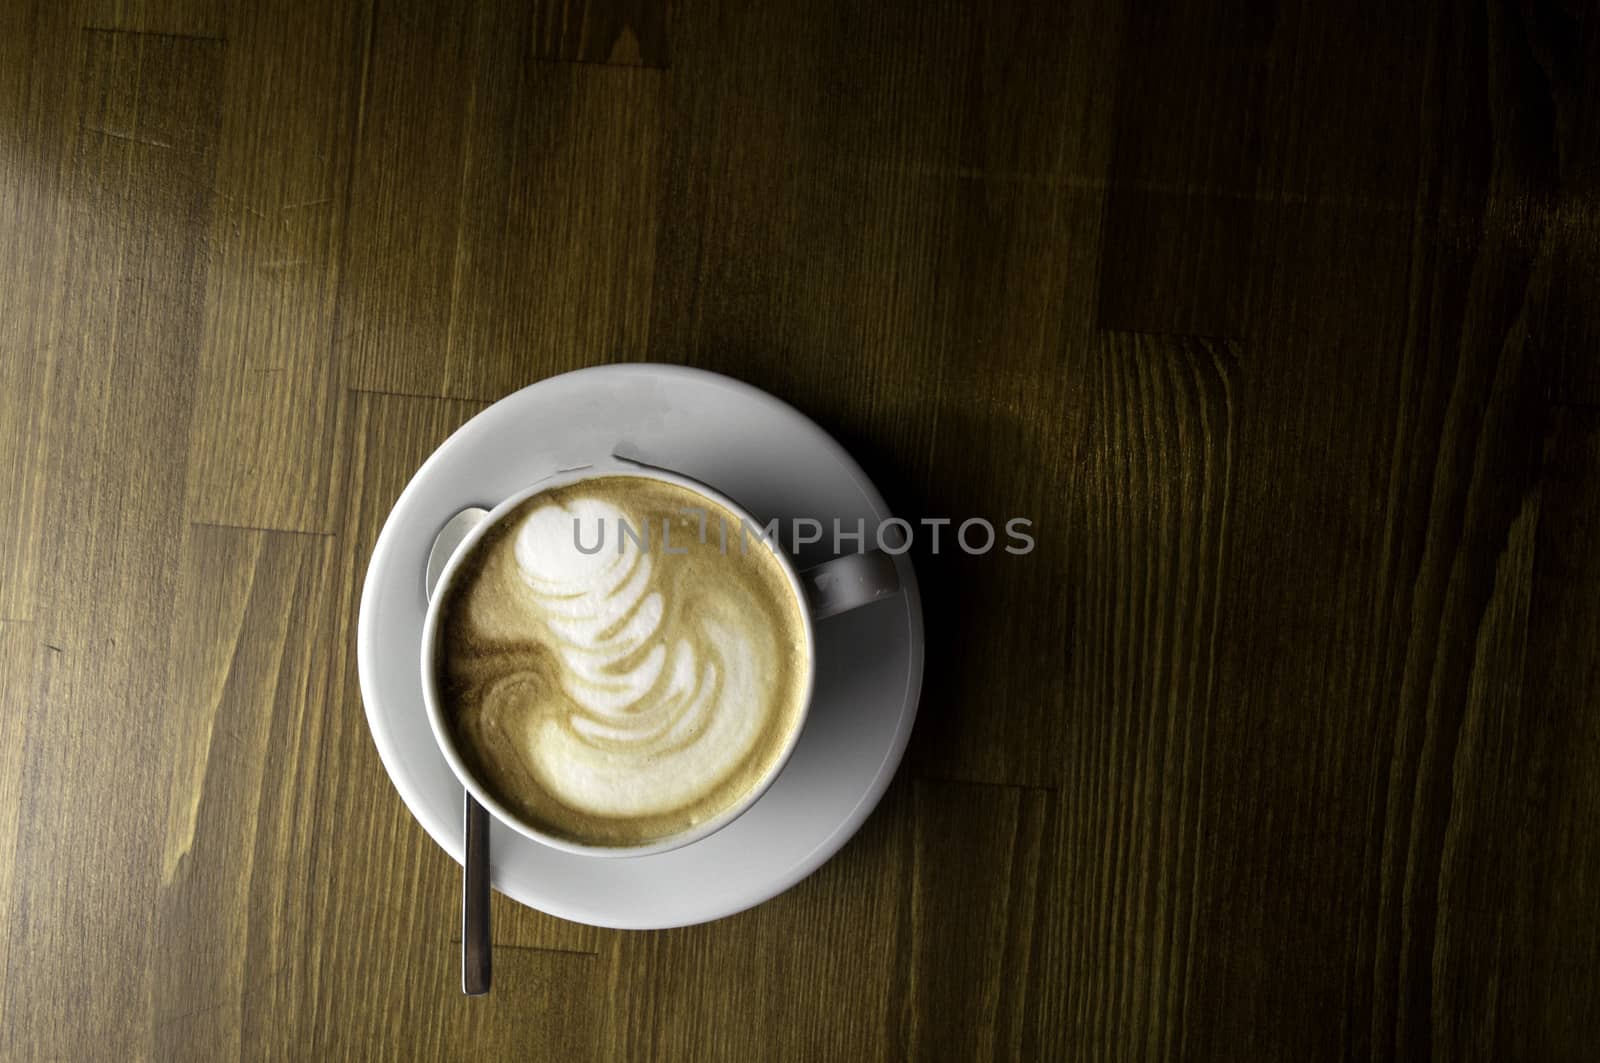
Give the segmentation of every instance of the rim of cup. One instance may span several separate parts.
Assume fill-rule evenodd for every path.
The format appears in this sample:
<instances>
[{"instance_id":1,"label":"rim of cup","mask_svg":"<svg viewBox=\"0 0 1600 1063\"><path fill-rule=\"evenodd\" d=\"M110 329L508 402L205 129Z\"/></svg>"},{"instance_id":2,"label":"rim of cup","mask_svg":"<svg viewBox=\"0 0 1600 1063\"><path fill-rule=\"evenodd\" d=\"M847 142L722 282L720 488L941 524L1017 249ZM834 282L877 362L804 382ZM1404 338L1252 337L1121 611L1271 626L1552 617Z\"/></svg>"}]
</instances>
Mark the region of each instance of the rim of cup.
<instances>
[{"instance_id":1,"label":"rim of cup","mask_svg":"<svg viewBox=\"0 0 1600 1063\"><path fill-rule=\"evenodd\" d=\"M805 642L805 676L801 706L785 740L784 747L765 775L728 808L688 829L651 842L630 846L604 846L577 841L544 831L507 808L473 772L459 752L438 696L434 660L441 606L462 563L488 533L520 505L539 494L587 480L618 476L640 477L676 485L708 499L754 527L763 527L746 509L713 487L674 471L614 457L589 465L561 470L532 483L497 503L485 518L464 537L453 552L428 600L421 641L421 664L423 699L431 731L454 776L492 816L530 840L575 855L615 858L654 855L690 845L720 831L748 811L776 781L793 754L808 719L815 685L815 632L802 582L795 564L779 543L758 537L759 548L769 549L787 578L799 614Z\"/></svg>"}]
</instances>

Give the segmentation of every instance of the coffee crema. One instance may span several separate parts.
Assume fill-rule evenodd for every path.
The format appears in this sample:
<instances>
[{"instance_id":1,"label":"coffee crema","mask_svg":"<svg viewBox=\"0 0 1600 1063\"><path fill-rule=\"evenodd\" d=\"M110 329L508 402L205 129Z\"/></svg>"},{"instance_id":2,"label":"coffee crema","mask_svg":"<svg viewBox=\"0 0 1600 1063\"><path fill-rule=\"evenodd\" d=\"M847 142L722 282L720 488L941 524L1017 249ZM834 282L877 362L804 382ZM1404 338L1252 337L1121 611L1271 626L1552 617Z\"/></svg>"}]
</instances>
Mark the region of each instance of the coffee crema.
<instances>
[{"instance_id":1,"label":"coffee crema","mask_svg":"<svg viewBox=\"0 0 1600 1063\"><path fill-rule=\"evenodd\" d=\"M809 669L805 621L788 574L769 548L754 538L744 547L738 516L696 491L647 477L610 474L533 495L495 524L466 557L440 604L434 671L441 709L467 766L511 812L551 835L596 846L640 846L681 833L724 812L766 779L786 751L805 707Z\"/></svg>"}]
</instances>

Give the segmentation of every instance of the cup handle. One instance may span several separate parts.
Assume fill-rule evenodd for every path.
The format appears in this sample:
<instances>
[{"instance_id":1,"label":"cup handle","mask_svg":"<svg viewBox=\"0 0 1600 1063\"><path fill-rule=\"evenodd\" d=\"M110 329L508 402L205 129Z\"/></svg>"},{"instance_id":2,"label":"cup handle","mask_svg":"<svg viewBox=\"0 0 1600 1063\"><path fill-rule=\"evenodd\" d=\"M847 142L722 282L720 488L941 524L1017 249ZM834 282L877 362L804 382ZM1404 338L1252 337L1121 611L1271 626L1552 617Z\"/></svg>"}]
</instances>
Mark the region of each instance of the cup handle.
<instances>
[{"instance_id":1,"label":"cup handle","mask_svg":"<svg viewBox=\"0 0 1600 1063\"><path fill-rule=\"evenodd\" d=\"M900 588L898 572L893 556L882 550L874 549L862 553L846 555L805 570L799 574L813 620L820 620L854 609L898 592Z\"/></svg>"},{"instance_id":2,"label":"cup handle","mask_svg":"<svg viewBox=\"0 0 1600 1063\"><path fill-rule=\"evenodd\" d=\"M843 556L798 573L813 620L822 620L894 594L900 590L899 574L893 556L879 548ZM623 453L620 447L612 451L611 460L627 466L641 466L692 479L684 474L650 462L636 455Z\"/></svg>"}]
</instances>

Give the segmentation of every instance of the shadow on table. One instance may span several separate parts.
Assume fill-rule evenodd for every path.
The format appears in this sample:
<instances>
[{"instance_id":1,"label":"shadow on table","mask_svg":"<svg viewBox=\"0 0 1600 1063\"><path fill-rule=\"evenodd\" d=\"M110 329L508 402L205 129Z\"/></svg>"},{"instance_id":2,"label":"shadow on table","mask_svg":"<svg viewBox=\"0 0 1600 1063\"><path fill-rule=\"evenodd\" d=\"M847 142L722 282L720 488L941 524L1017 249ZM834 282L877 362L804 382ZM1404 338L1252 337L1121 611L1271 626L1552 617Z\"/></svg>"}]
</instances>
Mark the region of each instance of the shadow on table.
<instances>
[{"instance_id":1,"label":"shadow on table","mask_svg":"<svg viewBox=\"0 0 1600 1063\"><path fill-rule=\"evenodd\" d=\"M1062 468L1068 455L1046 455L1031 447L1014 411L945 408L938 413L939 438L957 441L942 448L950 457L930 467L925 456L910 457L846 426L824 425L857 459L885 497L893 513L914 524L913 559L923 602L926 649L923 691L909 758L910 770L919 775L1025 785L1055 785L1065 688L1071 601L1070 489L1049 470ZM971 553L955 536L963 520L986 519L995 531L990 549ZM965 542L975 549L987 538L982 526L973 525ZM940 519L937 550L925 520ZM1028 522L1014 527L1024 538L1008 535L1007 522L1015 518Z\"/></svg>"}]
</instances>

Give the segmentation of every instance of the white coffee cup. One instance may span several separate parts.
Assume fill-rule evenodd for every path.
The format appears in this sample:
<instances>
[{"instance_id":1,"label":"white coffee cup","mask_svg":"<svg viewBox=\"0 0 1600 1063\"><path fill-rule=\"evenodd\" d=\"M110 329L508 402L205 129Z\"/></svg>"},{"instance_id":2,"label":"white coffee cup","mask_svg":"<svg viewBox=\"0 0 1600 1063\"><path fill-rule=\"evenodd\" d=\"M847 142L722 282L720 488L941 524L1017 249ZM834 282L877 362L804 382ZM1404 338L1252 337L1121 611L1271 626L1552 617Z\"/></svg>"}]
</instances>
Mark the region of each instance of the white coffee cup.
<instances>
[{"instance_id":1,"label":"white coffee cup","mask_svg":"<svg viewBox=\"0 0 1600 1063\"><path fill-rule=\"evenodd\" d=\"M655 480L686 489L729 511L746 529L764 527L747 510L712 487L672 471L613 456L588 466L564 470L538 481L498 503L457 545L432 591L424 623L421 648L421 672L425 706L431 728L448 765L467 790L490 814L521 834L544 845L578 854L610 857L647 855L672 850L704 838L729 824L758 801L782 771L799 740L809 713L815 669L813 622L863 605L899 591L898 574L891 556L876 550L841 557L800 572L779 544L759 536L740 537L741 548L769 550L780 565L801 608L805 652L802 706L789 730L784 747L767 772L734 803L716 815L674 835L637 846L597 846L556 836L525 820L496 797L462 757L441 704L435 662L440 630L441 606L465 560L487 533L529 497L599 477L622 475Z\"/></svg>"}]
</instances>

